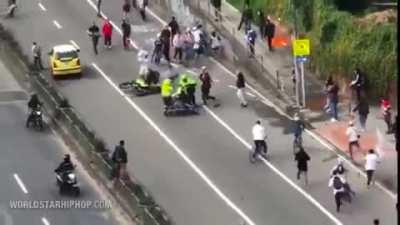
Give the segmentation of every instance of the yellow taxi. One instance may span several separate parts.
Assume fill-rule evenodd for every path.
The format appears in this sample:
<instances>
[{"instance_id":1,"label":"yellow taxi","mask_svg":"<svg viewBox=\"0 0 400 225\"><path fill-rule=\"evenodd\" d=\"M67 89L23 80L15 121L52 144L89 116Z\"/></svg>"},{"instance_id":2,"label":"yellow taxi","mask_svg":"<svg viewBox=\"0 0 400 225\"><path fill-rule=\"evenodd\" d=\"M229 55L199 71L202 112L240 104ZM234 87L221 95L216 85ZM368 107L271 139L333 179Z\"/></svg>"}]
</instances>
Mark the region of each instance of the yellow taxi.
<instances>
[{"instance_id":1,"label":"yellow taxi","mask_svg":"<svg viewBox=\"0 0 400 225\"><path fill-rule=\"evenodd\" d=\"M69 44L64 44L62 45L58 45L52 48L53 49L49 52L50 60L51 75L55 76L72 74L81 75L82 70L78 53L79 49Z\"/></svg>"}]
</instances>

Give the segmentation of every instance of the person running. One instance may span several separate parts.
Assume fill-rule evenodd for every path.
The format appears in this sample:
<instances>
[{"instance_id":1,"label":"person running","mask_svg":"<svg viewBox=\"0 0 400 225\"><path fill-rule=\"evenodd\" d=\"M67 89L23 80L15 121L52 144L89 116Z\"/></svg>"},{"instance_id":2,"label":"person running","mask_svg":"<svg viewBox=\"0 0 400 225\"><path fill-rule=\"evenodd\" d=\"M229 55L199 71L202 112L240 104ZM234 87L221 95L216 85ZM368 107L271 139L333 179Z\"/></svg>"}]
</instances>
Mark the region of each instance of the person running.
<instances>
[{"instance_id":1,"label":"person running","mask_svg":"<svg viewBox=\"0 0 400 225\"><path fill-rule=\"evenodd\" d=\"M345 194L345 190L344 185L346 182L346 181L343 177L339 176L338 176L336 172L334 172L333 176L330 178L328 186L333 188L333 192L335 200L336 207L336 211L338 212L340 211L340 207L342 204L342 198L343 198Z\"/></svg>"},{"instance_id":2,"label":"person running","mask_svg":"<svg viewBox=\"0 0 400 225\"><path fill-rule=\"evenodd\" d=\"M301 146L302 144L302 132L304 131L305 127L305 126L302 120L300 120L298 113L295 113L294 118L294 138L296 143Z\"/></svg>"},{"instance_id":3,"label":"person running","mask_svg":"<svg viewBox=\"0 0 400 225\"><path fill-rule=\"evenodd\" d=\"M245 80L244 76L242 72L238 72L237 77L236 83L237 91L237 95L240 101L241 105L243 108L247 107L247 103L246 99L244 95L245 84Z\"/></svg>"},{"instance_id":4,"label":"person running","mask_svg":"<svg viewBox=\"0 0 400 225\"><path fill-rule=\"evenodd\" d=\"M109 48L110 50L112 43L112 34L113 28L111 23L109 19L105 19L103 25L102 30L104 38L104 43L105 47Z\"/></svg>"},{"instance_id":5,"label":"person running","mask_svg":"<svg viewBox=\"0 0 400 225\"><path fill-rule=\"evenodd\" d=\"M367 154L365 158L365 168L367 175L367 188L369 188L371 183L375 183L374 182L373 180L375 171L376 171L377 165L380 161L380 159L373 149L370 149Z\"/></svg>"},{"instance_id":6,"label":"person running","mask_svg":"<svg viewBox=\"0 0 400 225\"><path fill-rule=\"evenodd\" d=\"M42 70L44 69L41 58L41 47L35 42L33 42L32 48L33 62L35 66L38 70Z\"/></svg>"},{"instance_id":7,"label":"person running","mask_svg":"<svg viewBox=\"0 0 400 225\"><path fill-rule=\"evenodd\" d=\"M255 156L258 155L262 154L262 155L266 156L267 152L267 145L265 140L267 137L265 129L261 124L261 120L257 120L255 124L252 128L252 132L255 149L254 152Z\"/></svg>"},{"instance_id":8,"label":"person running","mask_svg":"<svg viewBox=\"0 0 400 225\"><path fill-rule=\"evenodd\" d=\"M246 34L246 40L249 47L250 53L249 57L251 58L255 57L255 43L257 36L255 29L254 31L250 26L250 28Z\"/></svg>"},{"instance_id":9,"label":"person running","mask_svg":"<svg viewBox=\"0 0 400 225\"><path fill-rule=\"evenodd\" d=\"M210 95L210 90L213 82L211 77L205 66L202 67L202 72L199 77L201 81L202 82L201 87L202 96L203 104L207 106L207 100L210 99L215 101L216 99L215 97Z\"/></svg>"},{"instance_id":10,"label":"person running","mask_svg":"<svg viewBox=\"0 0 400 225\"><path fill-rule=\"evenodd\" d=\"M330 175L331 177L335 174L344 178L346 178L347 170L344 166L343 163L343 159L339 157L337 159L337 165L336 163L332 169L331 168Z\"/></svg>"},{"instance_id":11,"label":"person running","mask_svg":"<svg viewBox=\"0 0 400 225\"><path fill-rule=\"evenodd\" d=\"M87 32L91 38L94 52L97 56L98 52L98 48L97 50L98 42L100 37L99 28L94 21L93 22L92 27L91 25L87 31Z\"/></svg>"},{"instance_id":12,"label":"person running","mask_svg":"<svg viewBox=\"0 0 400 225\"><path fill-rule=\"evenodd\" d=\"M352 120L351 122L350 120L349 125L346 131L346 135L348 136L349 150L350 157L353 161L354 160L353 155L353 147L357 147L357 150L360 151L359 138L360 136L357 131Z\"/></svg>"},{"instance_id":13,"label":"person running","mask_svg":"<svg viewBox=\"0 0 400 225\"><path fill-rule=\"evenodd\" d=\"M123 19L122 21L122 25L121 25L123 36L122 34L123 38L123 43L124 49L129 49L129 43L131 31L131 26L126 19Z\"/></svg>"},{"instance_id":14,"label":"person running","mask_svg":"<svg viewBox=\"0 0 400 225\"><path fill-rule=\"evenodd\" d=\"M307 187L308 183L308 173L307 175L308 167L308 162L310 159L309 155L305 152L303 147L300 147L298 152L295 155L295 161L297 161L297 166L298 170L297 175L297 180L301 180L300 179L301 174L303 174L305 179L305 184Z\"/></svg>"}]
</instances>

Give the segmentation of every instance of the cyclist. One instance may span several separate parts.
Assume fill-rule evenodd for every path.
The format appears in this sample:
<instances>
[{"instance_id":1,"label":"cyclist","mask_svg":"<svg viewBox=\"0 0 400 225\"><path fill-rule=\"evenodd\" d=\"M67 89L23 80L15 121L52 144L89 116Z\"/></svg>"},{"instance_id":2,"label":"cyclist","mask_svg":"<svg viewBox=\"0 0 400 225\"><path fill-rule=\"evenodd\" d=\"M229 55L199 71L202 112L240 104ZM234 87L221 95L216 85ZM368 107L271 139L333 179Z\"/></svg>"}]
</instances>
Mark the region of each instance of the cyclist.
<instances>
[{"instance_id":1,"label":"cyclist","mask_svg":"<svg viewBox=\"0 0 400 225\"><path fill-rule=\"evenodd\" d=\"M267 138L266 134L265 129L261 124L261 121L259 120L258 119L252 129L252 133L255 146L254 156L261 153L264 155L266 155L267 151L267 146L265 140ZM262 153L261 151L262 149Z\"/></svg>"}]
</instances>

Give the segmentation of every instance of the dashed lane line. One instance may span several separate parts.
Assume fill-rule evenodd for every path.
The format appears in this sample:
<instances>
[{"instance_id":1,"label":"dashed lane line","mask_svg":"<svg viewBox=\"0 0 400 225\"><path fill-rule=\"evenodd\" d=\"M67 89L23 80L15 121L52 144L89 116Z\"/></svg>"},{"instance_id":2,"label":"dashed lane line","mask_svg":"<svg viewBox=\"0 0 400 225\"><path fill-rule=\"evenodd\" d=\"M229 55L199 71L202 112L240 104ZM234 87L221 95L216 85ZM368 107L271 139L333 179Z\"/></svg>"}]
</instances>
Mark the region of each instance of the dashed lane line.
<instances>
[{"instance_id":1,"label":"dashed lane line","mask_svg":"<svg viewBox=\"0 0 400 225\"><path fill-rule=\"evenodd\" d=\"M21 189L25 194L28 194L29 193L26 187L18 175L19 174L14 173L16 174L13 174L14 178Z\"/></svg>"},{"instance_id":2,"label":"dashed lane line","mask_svg":"<svg viewBox=\"0 0 400 225\"><path fill-rule=\"evenodd\" d=\"M42 3L39 2L38 5L42 11L47 11L47 10Z\"/></svg>"},{"instance_id":3,"label":"dashed lane line","mask_svg":"<svg viewBox=\"0 0 400 225\"><path fill-rule=\"evenodd\" d=\"M42 217L41 220L44 225L50 225L49 221L44 217Z\"/></svg>"},{"instance_id":4,"label":"dashed lane line","mask_svg":"<svg viewBox=\"0 0 400 225\"><path fill-rule=\"evenodd\" d=\"M53 20L53 24L59 29L62 29L62 26L57 22L59 21Z\"/></svg>"}]
</instances>

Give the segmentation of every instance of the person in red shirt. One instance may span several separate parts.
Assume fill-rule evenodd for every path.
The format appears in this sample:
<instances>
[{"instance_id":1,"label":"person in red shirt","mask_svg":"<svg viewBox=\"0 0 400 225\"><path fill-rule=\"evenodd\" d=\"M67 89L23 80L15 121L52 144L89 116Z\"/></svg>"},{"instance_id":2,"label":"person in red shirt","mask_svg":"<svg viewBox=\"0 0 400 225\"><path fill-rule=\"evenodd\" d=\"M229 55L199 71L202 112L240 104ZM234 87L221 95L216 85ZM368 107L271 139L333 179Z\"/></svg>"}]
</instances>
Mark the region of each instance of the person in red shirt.
<instances>
[{"instance_id":1,"label":"person in red shirt","mask_svg":"<svg viewBox=\"0 0 400 225\"><path fill-rule=\"evenodd\" d=\"M381 111L383 119L385 122L387 126L387 132L385 133L390 133L392 132L391 111L391 105L389 99L385 98L384 97L381 101Z\"/></svg>"},{"instance_id":2,"label":"person in red shirt","mask_svg":"<svg viewBox=\"0 0 400 225\"><path fill-rule=\"evenodd\" d=\"M105 19L103 24L102 31L103 32L104 40L105 47L111 48L111 44L112 32L113 28L109 20L107 19Z\"/></svg>"}]
</instances>

